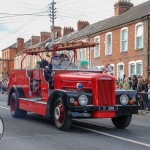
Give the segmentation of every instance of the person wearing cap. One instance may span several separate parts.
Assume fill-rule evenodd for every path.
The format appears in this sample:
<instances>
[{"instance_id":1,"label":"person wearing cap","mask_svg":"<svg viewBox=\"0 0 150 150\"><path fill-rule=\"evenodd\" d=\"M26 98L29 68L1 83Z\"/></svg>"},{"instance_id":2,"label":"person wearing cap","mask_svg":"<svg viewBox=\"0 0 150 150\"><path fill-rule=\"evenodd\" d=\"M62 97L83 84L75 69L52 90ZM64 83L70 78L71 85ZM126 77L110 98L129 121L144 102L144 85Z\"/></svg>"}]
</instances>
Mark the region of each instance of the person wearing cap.
<instances>
[{"instance_id":1,"label":"person wearing cap","mask_svg":"<svg viewBox=\"0 0 150 150\"><path fill-rule=\"evenodd\" d=\"M55 69L59 69L60 68L60 64L61 60L59 56L54 56L52 59L52 61L48 66L50 70Z\"/></svg>"},{"instance_id":2,"label":"person wearing cap","mask_svg":"<svg viewBox=\"0 0 150 150\"><path fill-rule=\"evenodd\" d=\"M80 63L80 69L88 69L88 66L89 64L87 60L82 60Z\"/></svg>"}]
</instances>

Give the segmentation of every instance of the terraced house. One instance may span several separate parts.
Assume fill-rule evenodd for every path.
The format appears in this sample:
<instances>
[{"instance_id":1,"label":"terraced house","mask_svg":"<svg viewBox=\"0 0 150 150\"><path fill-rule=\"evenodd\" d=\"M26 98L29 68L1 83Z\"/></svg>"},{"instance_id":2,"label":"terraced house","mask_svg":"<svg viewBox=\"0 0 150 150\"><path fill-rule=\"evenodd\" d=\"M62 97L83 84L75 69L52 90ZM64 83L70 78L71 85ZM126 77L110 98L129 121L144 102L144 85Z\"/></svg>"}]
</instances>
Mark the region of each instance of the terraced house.
<instances>
[{"instance_id":1,"label":"terraced house","mask_svg":"<svg viewBox=\"0 0 150 150\"><path fill-rule=\"evenodd\" d=\"M123 75L130 76L135 74L144 77L150 77L150 55L149 57L150 49L150 1L141 4L136 6L129 0L118 0L114 5L114 16L100 21L90 25L87 21L79 21L77 25L77 31L75 31L71 28L66 28L66 29L62 36L61 32L61 28L57 28L57 37L54 42L62 42L78 40L89 41L94 41L100 43L95 48L89 49L78 49L78 60L87 59L90 63L90 68L100 69L108 64L111 64L113 71L113 75L117 78L123 78ZM30 44L28 48L38 50L44 48L46 42L51 41L51 35L49 34L46 39L38 40L34 43ZM26 50L25 48L22 48L22 51L21 51L15 55L15 60L14 64L15 68L21 68L18 65ZM35 63L38 59L37 57L33 58L27 58L28 66L23 67L33 67ZM42 54L43 58L46 58L45 54Z\"/></svg>"},{"instance_id":2,"label":"terraced house","mask_svg":"<svg viewBox=\"0 0 150 150\"><path fill-rule=\"evenodd\" d=\"M90 51L89 52L84 49L80 50L78 57L82 59L88 59L89 53L90 52L91 54L90 62L92 67L101 68L101 66L105 66L107 63L111 64L113 70L113 74L118 78L122 78L124 74L128 76L131 76L135 74L145 77L149 77L150 65L150 59L149 55L150 47L150 39L149 41L150 35L150 1L146 2L134 7L134 6L130 1L126 0L120 0L114 4L114 16L90 25L66 38L65 37L65 41L75 40L79 40L79 39L92 41L99 42L99 45Z\"/></svg>"}]
</instances>

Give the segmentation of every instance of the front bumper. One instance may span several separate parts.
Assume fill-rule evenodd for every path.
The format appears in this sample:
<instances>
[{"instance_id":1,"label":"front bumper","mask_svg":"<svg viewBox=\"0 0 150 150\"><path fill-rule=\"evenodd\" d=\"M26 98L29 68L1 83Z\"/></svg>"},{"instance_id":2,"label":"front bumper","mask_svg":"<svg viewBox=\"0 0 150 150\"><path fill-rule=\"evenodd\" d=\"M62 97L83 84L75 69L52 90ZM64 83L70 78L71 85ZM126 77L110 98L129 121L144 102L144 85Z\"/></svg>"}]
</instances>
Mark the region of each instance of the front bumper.
<instances>
[{"instance_id":1,"label":"front bumper","mask_svg":"<svg viewBox=\"0 0 150 150\"><path fill-rule=\"evenodd\" d=\"M95 111L104 112L116 112L116 116L121 116L133 114L138 114L138 112L139 106L135 105L128 105L124 106L120 105L112 106L97 106L90 105L86 106L69 106L68 108L69 116L74 117L78 117L79 114L79 117L88 117L92 117L92 113ZM83 113L83 116L82 115Z\"/></svg>"}]
</instances>

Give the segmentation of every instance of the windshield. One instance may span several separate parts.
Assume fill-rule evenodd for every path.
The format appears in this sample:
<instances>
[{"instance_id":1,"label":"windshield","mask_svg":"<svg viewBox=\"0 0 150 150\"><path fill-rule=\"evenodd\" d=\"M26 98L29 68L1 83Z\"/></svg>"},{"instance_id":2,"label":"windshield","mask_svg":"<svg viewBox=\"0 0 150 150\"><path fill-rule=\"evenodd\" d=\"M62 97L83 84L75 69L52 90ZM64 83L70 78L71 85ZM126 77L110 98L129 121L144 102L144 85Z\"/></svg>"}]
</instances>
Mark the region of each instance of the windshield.
<instances>
[{"instance_id":1,"label":"windshield","mask_svg":"<svg viewBox=\"0 0 150 150\"><path fill-rule=\"evenodd\" d=\"M112 74L112 70L110 65L108 64L105 68L104 66L96 67L91 67L90 69L89 64L90 63L86 60L75 61L77 62L75 63L71 60L73 60L73 56L72 58L69 54L63 54L62 52L62 54L54 56L52 59L52 63L53 69L57 69L70 70L78 70L76 69L80 70L84 70L89 71L87 70L93 71L97 71L106 72L110 74Z\"/></svg>"},{"instance_id":2,"label":"windshield","mask_svg":"<svg viewBox=\"0 0 150 150\"><path fill-rule=\"evenodd\" d=\"M78 69L78 68L74 63L67 60L65 60L58 62L54 62L53 60L52 64L54 69Z\"/></svg>"}]
</instances>

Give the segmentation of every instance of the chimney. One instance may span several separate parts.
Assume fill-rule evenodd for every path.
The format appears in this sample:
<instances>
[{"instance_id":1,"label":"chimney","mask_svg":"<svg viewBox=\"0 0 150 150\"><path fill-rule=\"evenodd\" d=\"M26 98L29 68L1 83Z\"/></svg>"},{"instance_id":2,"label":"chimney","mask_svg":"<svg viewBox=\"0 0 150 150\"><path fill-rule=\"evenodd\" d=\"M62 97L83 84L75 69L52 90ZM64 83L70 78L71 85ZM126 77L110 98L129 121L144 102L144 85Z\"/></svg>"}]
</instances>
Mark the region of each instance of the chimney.
<instances>
[{"instance_id":1,"label":"chimney","mask_svg":"<svg viewBox=\"0 0 150 150\"><path fill-rule=\"evenodd\" d=\"M40 42L42 42L50 38L51 38L51 33L49 32L41 32L40 35Z\"/></svg>"},{"instance_id":2,"label":"chimney","mask_svg":"<svg viewBox=\"0 0 150 150\"><path fill-rule=\"evenodd\" d=\"M63 32L63 36L70 34L70 33L75 31L74 30L72 27L64 27Z\"/></svg>"},{"instance_id":3,"label":"chimney","mask_svg":"<svg viewBox=\"0 0 150 150\"><path fill-rule=\"evenodd\" d=\"M80 19L77 23L77 29L78 31L84 28L89 25L89 22L87 21L80 21Z\"/></svg>"},{"instance_id":4,"label":"chimney","mask_svg":"<svg viewBox=\"0 0 150 150\"><path fill-rule=\"evenodd\" d=\"M17 53L22 51L24 48L24 39L22 38L17 38Z\"/></svg>"},{"instance_id":5,"label":"chimney","mask_svg":"<svg viewBox=\"0 0 150 150\"><path fill-rule=\"evenodd\" d=\"M62 28L60 26L56 26L54 27L55 39L56 39L62 36L61 32Z\"/></svg>"},{"instance_id":6,"label":"chimney","mask_svg":"<svg viewBox=\"0 0 150 150\"><path fill-rule=\"evenodd\" d=\"M34 45L40 42L40 37L38 36L32 36L31 39L31 45Z\"/></svg>"},{"instance_id":7,"label":"chimney","mask_svg":"<svg viewBox=\"0 0 150 150\"><path fill-rule=\"evenodd\" d=\"M118 0L118 2L114 4L114 15L117 16L123 13L128 10L134 6L133 3L130 2L130 0Z\"/></svg>"}]
</instances>

